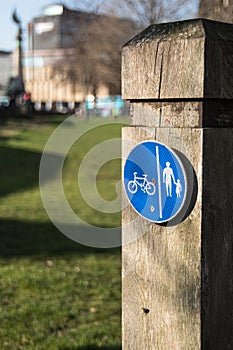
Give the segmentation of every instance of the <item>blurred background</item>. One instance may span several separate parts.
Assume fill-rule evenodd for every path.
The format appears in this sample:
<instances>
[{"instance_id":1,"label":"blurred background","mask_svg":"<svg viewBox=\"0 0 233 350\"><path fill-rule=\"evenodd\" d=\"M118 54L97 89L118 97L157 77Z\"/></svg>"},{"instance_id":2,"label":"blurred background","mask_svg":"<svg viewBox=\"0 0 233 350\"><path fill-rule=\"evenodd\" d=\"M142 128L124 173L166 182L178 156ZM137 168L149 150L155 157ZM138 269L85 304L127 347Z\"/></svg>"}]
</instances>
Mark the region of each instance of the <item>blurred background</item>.
<instances>
[{"instance_id":1,"label":"blurred background","mask_svg":"<svg viewBox=\"0 0 233 350\"><path fill-rule=\"evenodd\" d=\"M233 0L173 0L142 0L134 1L126 0L66 1L62 2L44 1L39 2L10 0L1 4L0 69L0 237L0 349L86 350L90 349L121 350L121 248L100 249L83 246L65 237L50 221L42 204L39 188L39 170L41 155L50 135L71 114L80 129L89 129L71 148L63 167L63 186L66 197L74 212L86 222L97 227L121 227L121 213L103 213L88 206L82 197L77 184L77 173L83 158L92 148L104 141L121 137L121 128L129 123L129 105L121 97L121 48L128 40L148 26L155 23L202 17L233 23ZM121 177L120 159L114 159L102 166L96 177L98 191L103 198L110 201L117 197L115 188Z\"/></svg>"},{"instance_id":2,"label":"blurred background","mask_svg":"<svg viewBox=\"0 0 233 350\"><path fill-rule=\"evenodd\" d=\"M149 25L154 23L202 17L232 22L232 0L197 1L177 0L170 2L166 0L140 0L136 1L126 0L66 1L62 3L43 1L38 4L26 1L20 4L14 0L2 4L1 14L2 38L0 38L0 110L1 114L9 112L14 114L51 113L74 113L81 114L85 112L102 116L119 115L125 103L121 100L121 61L120 57L122 45L139 32Z\"/></svg>"}]
</instances>

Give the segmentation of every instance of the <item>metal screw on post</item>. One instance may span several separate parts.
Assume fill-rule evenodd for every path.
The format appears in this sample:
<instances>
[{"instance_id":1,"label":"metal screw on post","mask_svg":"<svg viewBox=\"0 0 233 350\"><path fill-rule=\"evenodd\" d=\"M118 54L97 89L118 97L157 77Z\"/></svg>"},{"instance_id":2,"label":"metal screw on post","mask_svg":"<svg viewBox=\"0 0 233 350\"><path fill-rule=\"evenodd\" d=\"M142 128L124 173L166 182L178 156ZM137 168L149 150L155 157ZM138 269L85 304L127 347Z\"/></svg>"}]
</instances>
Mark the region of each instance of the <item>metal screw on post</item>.
<instances>
[{"instance_id":1,"label":"metal screw on post","mask_svg":"<svg viewBox=\"0 0 233 350\"><path fill-rule=\"evenodd\" d=\"M150 309L146 308L142 308L144 313L147 314L150 312Z\"/></svg>"}]
</instances>

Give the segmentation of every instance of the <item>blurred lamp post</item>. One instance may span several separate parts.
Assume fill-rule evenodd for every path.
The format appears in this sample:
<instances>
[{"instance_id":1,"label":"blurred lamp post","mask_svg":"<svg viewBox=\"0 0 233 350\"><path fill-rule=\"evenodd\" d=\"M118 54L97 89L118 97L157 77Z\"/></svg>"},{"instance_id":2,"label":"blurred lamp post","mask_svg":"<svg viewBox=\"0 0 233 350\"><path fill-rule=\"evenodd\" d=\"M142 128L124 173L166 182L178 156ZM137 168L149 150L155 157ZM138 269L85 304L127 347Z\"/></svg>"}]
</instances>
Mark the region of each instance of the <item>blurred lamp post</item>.
<instances>
[{"instance_id":1,"label":"blurred lamp post","mask_svg":"<svg viewBox=\"0 0 233 350\"><path fill-rule=\"evenodd\" d=\"M22 22L19 18L16 12L16 10L14 10L12 17L13 21L17 24L18 28L17 38L18 44L18 67L17 86L19 90L24 91L24 85L23 74L22 55Z\"/></svg>"}]
</instances>

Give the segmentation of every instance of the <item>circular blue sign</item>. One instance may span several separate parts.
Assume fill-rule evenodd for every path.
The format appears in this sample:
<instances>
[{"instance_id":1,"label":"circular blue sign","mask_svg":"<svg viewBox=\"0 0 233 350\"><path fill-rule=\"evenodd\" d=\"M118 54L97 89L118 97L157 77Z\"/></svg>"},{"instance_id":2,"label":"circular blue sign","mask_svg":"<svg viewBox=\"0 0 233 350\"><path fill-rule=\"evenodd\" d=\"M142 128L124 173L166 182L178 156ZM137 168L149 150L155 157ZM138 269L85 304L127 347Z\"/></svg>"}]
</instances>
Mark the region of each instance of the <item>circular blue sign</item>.
<instances>
[{"instance_id":1,"label":"circular blue sign","mask_svg":"<svg viewBox=\"0 0 233 350\"><path fill-rule=\"evenodd\" d=\"M185 201L187 189L187 184L185 172L182 164L175 152L163 144L156 141L144 141L136 146L130 153L126 161L124 169L124 187L129 200L134 210L144 218L155 223L164 223L174 218L179 213L183 206Z\"/></svg>"}]
</instances>

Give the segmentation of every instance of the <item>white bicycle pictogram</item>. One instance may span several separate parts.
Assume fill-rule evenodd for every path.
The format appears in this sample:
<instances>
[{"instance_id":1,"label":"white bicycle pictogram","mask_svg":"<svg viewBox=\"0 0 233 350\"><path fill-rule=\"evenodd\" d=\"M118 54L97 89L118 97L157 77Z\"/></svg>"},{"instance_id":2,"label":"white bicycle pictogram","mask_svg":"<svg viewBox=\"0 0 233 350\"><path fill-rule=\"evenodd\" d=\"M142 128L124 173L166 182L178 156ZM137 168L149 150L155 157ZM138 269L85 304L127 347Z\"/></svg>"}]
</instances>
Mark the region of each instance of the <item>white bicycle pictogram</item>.
<instances>
[{"instance_id":1,"label":"white bicycle pictogram","mask_svg":"<svg viewBox=\"0 0 233 350\"><path fill-rule=\"evenodd\" d=\"M134 172L134 180L129 181L128 186L128 190L133 194L137 192L138 188L139 187L143 192L148 194L149 195L154 195L154 194L156 190L155 184L153 182L149 182L147 178L148 175L147 174L143 174L142 177L138 177L137 174L137 172Z\"/></svg>"}]
</instances>

